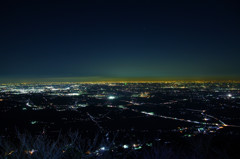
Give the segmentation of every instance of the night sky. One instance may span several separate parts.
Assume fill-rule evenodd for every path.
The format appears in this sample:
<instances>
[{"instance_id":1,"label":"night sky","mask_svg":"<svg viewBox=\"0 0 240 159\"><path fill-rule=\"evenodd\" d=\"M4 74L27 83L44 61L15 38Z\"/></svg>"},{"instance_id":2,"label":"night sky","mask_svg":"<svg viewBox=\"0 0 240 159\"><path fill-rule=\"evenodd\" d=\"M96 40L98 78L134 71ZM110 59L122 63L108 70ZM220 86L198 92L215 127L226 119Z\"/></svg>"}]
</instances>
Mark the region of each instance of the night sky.
<instances>
[{"instance_id":1,"label":"night sky","mask_svg":"<svg viewBox=\"0 0 240 159\"><path fill-rule=\"evenodd\" d=\"M152 1L148 0L144 1L130 1L118 0L106 1L102 0L94 1L90 0L68 1L63 2L55 1L32 0L30 1L13 1L1 2L0 7L0 78L16 79L19 78L51 78L74 77L82 77L86 78L99 77L105 78L109 77L120 78L126 77L133 78L146 78L150 77L169 78L207 78L211 77L231 79L240 78L240 5L235 1L208 0L172 1Z\"/></svg>"}]
</instances>

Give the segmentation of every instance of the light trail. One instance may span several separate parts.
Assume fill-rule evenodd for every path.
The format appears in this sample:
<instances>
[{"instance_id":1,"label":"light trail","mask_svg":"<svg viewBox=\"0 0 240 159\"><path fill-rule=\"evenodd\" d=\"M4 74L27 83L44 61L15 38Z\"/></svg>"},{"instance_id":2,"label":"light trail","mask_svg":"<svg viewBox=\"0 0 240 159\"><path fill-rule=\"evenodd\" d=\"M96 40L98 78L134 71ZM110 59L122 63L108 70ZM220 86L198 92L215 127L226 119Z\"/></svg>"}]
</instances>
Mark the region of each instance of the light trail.
<instances>
[{"instance_id":1,"label":"light trail","mask_svg":"<svg viewBox=\"0 0 240 159\"><path fill-rule=\"evenodd\" d=\"M126 109L136 112L146 115L151 116L167 119L174 120L178 121L191 123L196 124L206 125L211 126L217 126L217 129L219 129L225 126L230 126L226 124L222 121L217 118L216 118L213 116L206 114L204 114L203 111L197 110L198 112L202 112L201 114L209 117L213 118L219 122L220 123L211 123L198 121L186 119L174 117L166 116L162 115L158 115L151 112L141 111L139 111L135 109L130 108L132 109L125 107L122 108L118 107L121 109Z\"/></svg>"}]
</instances>

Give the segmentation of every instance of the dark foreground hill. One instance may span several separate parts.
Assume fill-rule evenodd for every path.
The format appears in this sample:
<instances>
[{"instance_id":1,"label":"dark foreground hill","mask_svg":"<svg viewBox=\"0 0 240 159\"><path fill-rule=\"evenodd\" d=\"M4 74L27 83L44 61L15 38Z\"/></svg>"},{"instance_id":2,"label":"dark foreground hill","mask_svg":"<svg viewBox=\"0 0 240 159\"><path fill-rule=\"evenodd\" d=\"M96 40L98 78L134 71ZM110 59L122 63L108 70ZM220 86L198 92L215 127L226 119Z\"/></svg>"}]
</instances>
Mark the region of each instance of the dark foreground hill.
<instances>
[{"instance_id":1,"label":"dark foreground hill","mask_svg":"<svg viewBox=\"0 0 240 159\"><path fill-rule=\"evenodd\" d=\"M97 135L90 137L85 137L76 132L69 132L63 135L59 134L59 137L50 137L45 134L34 135L34 136L28 133L21 133L17 132L15 137L7 137L2 136L0 139L0 159L80 159L78 158L91 159L95 158L104 159L118 158L125 159L123 158L130 159L134 158L145 159L216 159L232 159L238 158L239 137L231 137L226 139L219 137L221 136L215 137L199 136L195 138L180 140L171 143L158 141L151 143L137 144L139 143L123 145L114 140L117 138L117 134L109 138L101 135Z\"/></svg>"}]
</instances>

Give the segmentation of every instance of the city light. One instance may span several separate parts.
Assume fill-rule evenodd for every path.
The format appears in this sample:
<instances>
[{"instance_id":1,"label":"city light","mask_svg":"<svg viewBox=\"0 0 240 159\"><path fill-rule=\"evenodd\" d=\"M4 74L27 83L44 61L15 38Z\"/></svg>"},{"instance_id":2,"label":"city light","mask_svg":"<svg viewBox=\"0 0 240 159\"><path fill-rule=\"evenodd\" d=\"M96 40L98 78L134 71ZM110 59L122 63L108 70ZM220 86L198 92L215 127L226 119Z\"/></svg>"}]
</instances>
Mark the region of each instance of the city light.
<instances>
[{"instance_id":1,"label":"city light","mask_svg":"<svg viewBox=\"0 0 240 159\"><path fill-rule=\"evenodd\" d=\"M108 99L111 100L115 99L117 97L113 96L109 96Z\"/></svg>"},{"instance_id":2,"label":"city light","mask_svg":"<svg viewBox=\"0 0 240 159\"><path fill-rule=\"evenodd\" d=\"M128 149L130 147L127 145L123 145L124 150L125 149Z\"/></svg>"},{"instance_id":3,"label":"city light","mask_svg":"<svg viewBox=\"0 0 240 159\"><path fill-rule=\"evenodd\" d=\"M23 123L21 127L33 128L42 134L47 134L53 130L59 131L56 127L68 126L79 127L87 123L84 128L87 132L91 132L93 127L99 132L101 132L102 138L107 141L103 146L98 146L94 149L88 150L83 154L87 155L100 156L104 153L111 152L130 151L138 151L147 147L154 147L154 142L163 143L170 143L173 142L163 136L161 140L156 136L148 136L147 133L156 134L163 134L165 133L172 134L185 139L204 134L209 135L215 134L216 135L221 134L221 130L227 127L240 127L237 125L230 125L232 119L237 119L230 116L218 115L228 109L229 112L237 110L239 99L237 95L233 99L233 93L228 93L234 89L238 90L238 84L230 84L233 86L228 89L222 89L222 87L218 87L219 83L214 83L204 84L204 89L201 83L193 83L177 82L167 83L132 83L125 85L123 83L105 84L77 84L73 83L50 85L52 84L33 84L21 86L17 85L11 85L0 88L1 96L0 104L2 104L1 113L9 112L10 116L12 112L19 111L19 114L25 114L29 116L27 123L21 115L18 120ZM113 148L106 144L112 139L115 133L121 136L125 136L127 140L122 141L122 139L115 143ZM31 149L25 152L30 155L34 155L35 151ZM49 112L59 114L58 116L44 115ZM19 94L15 94L21 90L31 93ZM192 102L202 103L191 108ZM141 136L146 136L147 140L142 140L138 138ZM67 149L63 149L61 153L67 153ZM116 125L116 131L110 129ZM217 99L222 102L214 103ZM40 114L35 117L32 113ZM44 90L43 92L35 91L37 90ZM79 93L82 89L85 93ZM163 127L161 123L168 125ZM5 115L5 120L9 117ZM151 127L152 123L157 123L155 124ZM15 116L14 112L11 116ZM9 121L9 125L13 124ZM129 140L127 144L125 142Z\"/></svg>"}]
</instances>

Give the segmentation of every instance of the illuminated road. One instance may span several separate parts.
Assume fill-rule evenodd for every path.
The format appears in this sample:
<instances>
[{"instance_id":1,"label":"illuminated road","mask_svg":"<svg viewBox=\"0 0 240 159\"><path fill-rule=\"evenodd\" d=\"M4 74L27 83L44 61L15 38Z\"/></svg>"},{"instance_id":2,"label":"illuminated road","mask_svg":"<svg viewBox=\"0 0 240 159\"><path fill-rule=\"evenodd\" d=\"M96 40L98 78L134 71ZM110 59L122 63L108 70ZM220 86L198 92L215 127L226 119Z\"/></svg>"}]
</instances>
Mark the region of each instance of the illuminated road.
<instances>
[{"instance_id":1,"label":"illuminated road","mask_svg":"<svg viewBox=\"0 0 240 159\"><path fill-rule=\"evenodd\" d=\"M117 108L124 109L131 110L131 111L143 114L148 116L152 116L166 119L174 120L178 121L191 123L196 124L207 126L212 126L212 129L214 126L215 130L217 130L227 126L230 127L228 126L236 127L240 127L238 126L232 125L228 125L219 119L211 115L205 113L205 110L201 110L187 109L186 110L192 111L196 111L200 113L203 117L204 118L206 117L211 118L217 121L218 122L212 122L214 123L199 121L193 120L180 118L168 116L155 114L154 112L140 111L136 109L134 109L127 107L119 107Z\"/></svg>"}]
</instances>

